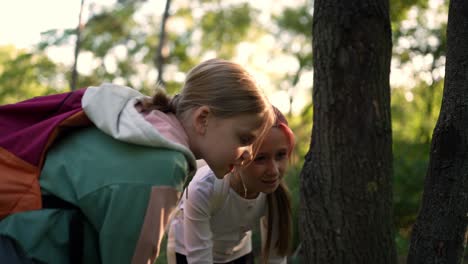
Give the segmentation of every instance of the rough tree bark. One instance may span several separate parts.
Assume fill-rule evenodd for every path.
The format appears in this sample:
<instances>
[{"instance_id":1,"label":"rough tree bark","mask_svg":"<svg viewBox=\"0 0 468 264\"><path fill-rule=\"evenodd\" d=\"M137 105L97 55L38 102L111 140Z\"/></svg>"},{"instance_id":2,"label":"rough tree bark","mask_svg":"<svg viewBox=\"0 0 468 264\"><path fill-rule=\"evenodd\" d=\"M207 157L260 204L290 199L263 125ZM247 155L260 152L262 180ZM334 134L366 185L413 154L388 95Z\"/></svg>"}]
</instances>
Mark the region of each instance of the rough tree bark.
<instances>
[{"instance_id":1,"label":"rough tree bark","mask_svg":"<svg viewBox=\"0 0 468 264\"><path fill-rule=\"evenodd\" d=\"M451 0L449 10L447 32L447 47L446 68L444 90L441 109L437 123L434 129L428 170L426 176L421 209L416 222L413 228L409 253L407 263L442 264L461 263L463 258L464 241L468 223L468 0Z\"/></svg>"},{"instance_id":2,"label":"rough tree bark","mask_svg":"<svg viewBox=\"0 0 468 264\"><path fill-rule=\"evenodd\" d=\"M301 201L300 224L302 239L302 257L304 263L360 263L396 263L396 251L393 234L392 189L391 183L392 173L392 150L389 76L392 44L388 0L316 0L314 5L313 26L314 79L313 88L314 117L310 148L301 175Z\"/></svg>"}]
</instances>

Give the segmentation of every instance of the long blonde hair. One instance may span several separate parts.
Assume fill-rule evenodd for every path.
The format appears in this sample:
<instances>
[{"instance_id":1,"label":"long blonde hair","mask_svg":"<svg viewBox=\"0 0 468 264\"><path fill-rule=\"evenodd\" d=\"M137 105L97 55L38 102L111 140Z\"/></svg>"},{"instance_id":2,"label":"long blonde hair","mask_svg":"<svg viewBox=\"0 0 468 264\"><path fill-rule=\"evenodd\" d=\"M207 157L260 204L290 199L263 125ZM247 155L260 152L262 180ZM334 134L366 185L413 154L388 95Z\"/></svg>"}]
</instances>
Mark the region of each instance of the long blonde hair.
<instances>
[{"instance_id":1,"label":"long blonde hair","mask_svg":"<svg viewBox=\"0 0 468 264\"><path fill-rule=\"evenodd\" d=\"M266 242L262 251L262 263L268 263L268 257L270 252L271 244L274 243L272 248L275 248L277 254L284 257L290 253L292 237L292 209L290 192L286 184L282 178L279 185L274 192L267 195L268 212L267 223L267 231ZM294 134L288 125L288 122L284 115L275 107L273 107L276 118L273 127L279 128L285 135L288 141L289 148L288 151L288 157L290 157L295 145L295 139ZM272 233L273 229L276 229L278 233L278 237L276 241L272 241ZM276 222L276 226L272 226L274 222Z\"/></svg>"},{"instance_id":2,"label":"long blonde hair","mask_svg":"<svg viewBox=\"0 0 468 264\"><path fill-rule=\"evenodd\" d=\"M211 59L201 63L190 70L187 76L183 87L180 93L171 98L159 89L154 96L149 100L143 101L142 105L144 110L150 110L155 109L167 113L174 113L180 120L187 113L193 109L200 106L208 106L212 112L214 116L221 118L228 118L244 114L258 114L264 118L264 123L262 127L259 139L261 141L274 121L274 114L271 105L266 97L258 87L252 76L242 67L238 64L226 60L218 59Z\"/></svg>"}]
</instances>

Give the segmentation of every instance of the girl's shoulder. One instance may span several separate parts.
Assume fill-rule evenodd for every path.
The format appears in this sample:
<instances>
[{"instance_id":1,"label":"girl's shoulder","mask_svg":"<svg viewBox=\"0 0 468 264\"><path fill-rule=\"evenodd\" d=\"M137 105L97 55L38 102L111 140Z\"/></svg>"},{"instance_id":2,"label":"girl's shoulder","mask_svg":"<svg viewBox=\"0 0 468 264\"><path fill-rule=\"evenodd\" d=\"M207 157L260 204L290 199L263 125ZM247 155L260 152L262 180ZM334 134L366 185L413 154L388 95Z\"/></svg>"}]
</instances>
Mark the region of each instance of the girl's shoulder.
<instances>
[{"instance_id":1,"label":"girl's shoulder","mask_svg":"<svg viewBox=\"0 0 468 264\"><path fill-rule=\"evenodd\" d=\"M211 197L213 190L216 178L213 172L209 167L210 166L205 165L205 166L198 168L193 178L189 184L187 188L190 195L195 196Z\"/></svg>"},{"instance_id":2,"label":"girl's shoulder","mask_svg":"<svg viewBox=\"0 0 468 264\"><path fill-rule=\"evenodd\" d=\"M193 195L197 199L209 199L211 211L216 211L224 202L229 193L230 186L229 181L229 174L222 179L218 179L210 168L206 165L199 168L193 178L188 187L189 195Z\"/></svg>"},{"instance_id":3,"label":"girl's shoulder","mask_svg":"<svg viewBox=\"0 0 468 264\"><path fill-rule=\"evenodd\" d=\"M208 165L206 165L197 169L197 170L190 184L191 185L207 184L213 186L213 185L215 181L216 177L214 173L210 168Z\"/></svg>"}]
</instances>

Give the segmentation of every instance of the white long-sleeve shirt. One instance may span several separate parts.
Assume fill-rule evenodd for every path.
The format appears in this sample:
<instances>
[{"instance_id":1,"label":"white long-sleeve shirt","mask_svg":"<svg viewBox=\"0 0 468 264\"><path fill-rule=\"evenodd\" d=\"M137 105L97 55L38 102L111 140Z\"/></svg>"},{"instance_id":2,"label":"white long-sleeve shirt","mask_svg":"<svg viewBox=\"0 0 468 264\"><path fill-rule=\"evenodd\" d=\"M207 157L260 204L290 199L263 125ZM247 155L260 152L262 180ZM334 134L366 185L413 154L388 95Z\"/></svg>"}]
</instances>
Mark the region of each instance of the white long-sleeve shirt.
<instances>
[{"instance_id":1,"label":"white long-sleeve shirt","mask_svg":"<svg viewBox=\"0 0 468 264\"><path fill-rule=\"evenodd\" d=\"M223 263L231 261L252 252L251 231L267 213L266 194L260 193L256 199L246 199L240 196L230 187L224 195L214 194L215 176L207 166L199 169L187 188L188 196L184 193L177 212L170 224L168 252L176 252L187 256L188 263ZM274 250L270 250L269 263L286 263L286 257L275 256ZM219 199L223 199L219 205L213 207L214 199ZM272 239L277 237L275 230L273 230ZM226 176L225 181L230 180Z\"/></svg>"}]
</instances>

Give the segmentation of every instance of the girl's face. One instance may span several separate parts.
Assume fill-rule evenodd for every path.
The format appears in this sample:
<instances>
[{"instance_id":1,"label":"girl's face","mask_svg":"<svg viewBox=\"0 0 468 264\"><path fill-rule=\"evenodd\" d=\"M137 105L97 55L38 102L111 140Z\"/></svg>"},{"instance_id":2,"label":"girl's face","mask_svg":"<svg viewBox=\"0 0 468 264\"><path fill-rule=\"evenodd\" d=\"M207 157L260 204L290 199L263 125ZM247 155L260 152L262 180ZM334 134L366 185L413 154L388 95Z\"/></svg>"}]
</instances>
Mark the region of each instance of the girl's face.
<instances>
[{"instance_id":1,"label":"girl's face","mask_svg":"<svg viewBox=\"0 0 468 264\"><path fill-rule=\"evenodd\" d=\"M249 115L245 114L229 118L220 118L210 115L207 119L206 126L203 135L197 143L200 154L213 171L217 178L222 178L231 171L235 166L239 166L244 162L252 160L252 145L259 136L261 132L261 127L263 123L263 118L259 115Z\"/></svg>"},{"instance_id":2,"label":"girl's face","mask_svg":"<svg viewBox=\"0 0 468 264\"><path fill-rule=\"evenodd\" d=\"M254 160L247 166L239 170L243 180L249 193L257 193L261 192L266 193L271 193L275 191L279 185L280 181L283 177L288 164L288 158L289 144L288 139L283 131L273 126L267 134Z\"/></svg>"}]
</instances>

